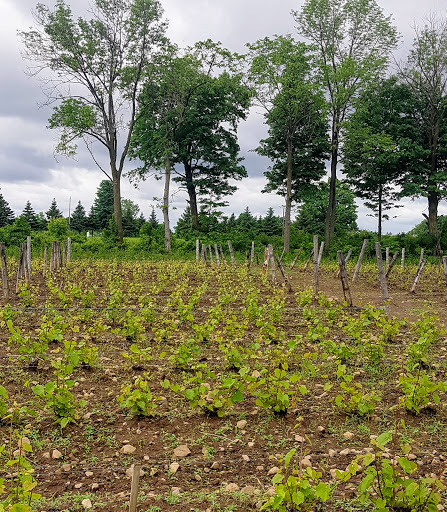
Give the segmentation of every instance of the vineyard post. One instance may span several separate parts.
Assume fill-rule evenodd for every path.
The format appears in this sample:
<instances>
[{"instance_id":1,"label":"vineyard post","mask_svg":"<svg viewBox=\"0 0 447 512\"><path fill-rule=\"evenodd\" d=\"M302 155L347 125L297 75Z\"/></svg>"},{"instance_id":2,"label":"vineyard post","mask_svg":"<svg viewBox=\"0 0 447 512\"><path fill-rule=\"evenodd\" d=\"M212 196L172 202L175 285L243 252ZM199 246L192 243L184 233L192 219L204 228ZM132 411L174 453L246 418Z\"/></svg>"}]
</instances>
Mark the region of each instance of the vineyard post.
<instances>
[{"instance_id":1,"label":"vineyard post","mask_svg":"<svg viewBox=\"0 0 447 512\"><path fill-rule=\"evenodd\" d=\"M70 263L71 261L71 238L67 238L67 263Z\"/></svg>"},{"instance_id":2,"label":"vineyard post","mask_svg":"<svg viewBox=\"0 0 447 512\"><path fill-rule=\"evenodd\" d=\"M29 280L31 276L31 236L27 236L26 249L26 262L28 278Z\"/></svg>"},{"instance_id":3,"label":"vineyard post","mask_svg":"<svg viewBox=\"0 0 447 512\"><path fill-rule=\"evenodd\" d=\"M253 242L252 240L251 247L251 264L255 263L254 262L255 246L254 240Z\"/></svg>"},{"instance_id":4,"label":"vineyard post","mask_svg":"<svg viewBox=\"0 0 447 512\"><path fill-rule=\"evenodd\" d=\"M216 258L216 262L219 267L220 265L220 261L218 247L216 242L214 245L214 246Z\"/></svg>"},{"instance_id":5,"label":"vineyard post","mask_svg":"<svg viewBox=\"0 0 447 512\"><path fill-rule=\"evenodd\" d=\"M419 266L413 285L410 291L410 293L414 293L418 284L424 268L426 263L426 259L424 259L420 262Z\"/></svg>"},{"instance_id":6,"label":"vineyard post","mask_svg":"<svg viewBox=\"0 0 447 512\"><path fill-rule=\"evenodd\" d=\"M245 254L246 258L246 264L247 268L250 268L250 252L247 250Z\"/></svg>"},{"instance_id":7,"label":"vineyard post","mask_svg":"<svg viewBox=\"0 0 447 512\"><path fill-rule=\"evenodd\" d=\"M200 241L198 238L196 241L196 261L199 261L200 251Z\"/></svg>"},{"instance_id":8,"label":"vineyard post","mask_svg":"<svg viewBox=\"0 0 447 512\"><path fill-rule=\"evenodd\" d=\"M227 240L228 245L231 259L231 262L234 266L235 262L235 259L232 245L231 241Z\"/></svg>"},{"instance_id":9,"label":"vineyard post","mask_svg":"<svg viewBox=\"0 0 447 512\"><path fill-rule=\"evenodd\" d=\"M352 307L352 298L349 286L345 263L346 264L347 259L348 258L344 259L342 251L337 251L338 262L339 266L339 274L341 281L345 300L349 306L347 307Z\"/></svg>"},{"instance_id":10,"label":"vineyard post","mask_svg":"<svg viewBox=\"0 0 447 512\"><path fill-rule=\"evenodd\" d=\"M271 268L271 273L272 281L275 285L276 283L276 267L274 259L273 251L273 247L271 243L268 246L268 260L270 264Z\"/></svg>"},{"instance_id":11,"label":"vineyard post","mask_svg":"<svg viewBox=\"0 0 447 512\"><path fill-rule=\"evenodd\" d=\"M263 273L263 275L267 275L268 270L269 258L269 249L270 248L266 247L264 253Z\"/></svg>"},{"instance_id":12,"label":"vineyard post","mask_svg":"<svg viewBox=\"0 0 447 512\"><path fill-rule=\"evenodd\" d=\"M61 262L62 266L65 266L67 261L66 258L66 244L67 243L64 242L60 243L61 247Z\"/></svg>"},{"instance_id":13,"label":"vineyard post","mask_svg":"<svg viewBox=\"0 0 447 512\"><path fill-rule=\"evenodd\" d=\"M206 248L205 244L202 244L201 259L202 262L206 262L207 258L206 257Z\"/></svg>"},{"instance_id":14,"label":"vineyard post","mask_svg":"<svg viewBox=\"0 0 447 512\"><path fill-rule=\"evenodd\" d=\"M313 248L303 268L303 270L304 272L307 268L314 254L314 250Z\"/></svg>"},{"instance_id":15,"label":"vineyard post","mask_svg":"<svg viewBox=\"0 0 447 512\"><path fill-rule=\"evenodd\" d=\"M352 248L350 248L346 257L345 259L344 257L345 271L346 269L346 264L349 260L352 254ZM337 278L340 277L340 267L337 273Z\"/></svg>"},{"instance_id":16,"label":"vineyard post","mask_svg":"<svg viewBox=\"0 0 447 512\"><path fill-rule=\"evenodd\" d=\"M294 259L291 265L290 270L294 270L293 269L296 263L297 262L300 255L303 250L303 248L300 248L297 253L297 254Z\"/></svg>"},{"instance_id":17,"label":"vineyard post","mask_svg":"<svg viewBox=\"0 0 447 512\"><path fill-rule=\"evenodd\" d=\"M313 291L314 297L317 297L319 285L318 280L319 256L318 251L318 235L314 235L313 240L313 248L314 246L313 253Z\"/></svg>"},{"instance_id":18,"label":"vineyard post","mask_svg":"<svg viewBox=\"0 0 447 512\"><path fill-rule=\"evenodd\" d=\"M375 244L376 255L378 267L379 280L380 284L382 297L382 301L385 303L389 298L388 290L383 264L381 248L381 244L377 241Z\"/></svg>"},{"instance_id":19,"label":"vineyard post","mask_svg":"<svg viewBox=\"0 0 447 512\"><path fill-rule=\"evenodd\" d=\"M447 286L447 256L443 256L442 260L443 262L443 267L446 283Z\"/></svg>"},{"instance_id":20,"label":"vineyard post","mask_svg":"<svg viewBox=\"0 0 447 512\"><path fill-rule=\"evenodd\" d=\"M47 245L44 246L43 261L43 277L45 278L46 275L48 254L48 249Z\"/></svg>"},{"instance_id":21,"label":"vineyard post","mask_svg":"<svg viewBox=\"0 0 447 512\"><path fill-rule=\"evenodd\" d=\"M424 248L421 248L421 251L419 263L419 268L424 258Z\"/></svg>"},{"instance_id":22,"label":"vineyard post","mask_svg":"<svg viewBox=\"0 0 447 512\"><path fill-rule=\"evenodd\" d=\"M24 276L26 266L25 261L25 251L26 251L24 243L20 243L20 249L18 267L17 274L16 289L16 293L18 293L19 289L19 283L22 276L23 274Z\"/></svg>"},{"instance_id":23,"label":"vineyard post","mask_svg":"<svg viewBox=\"0 0 447 512\"><path fill-rule=\"evenodd\" d=\"M389 267L389 262L390 264L389 258L390 254L389 249L389 247L386 247L385 250L385 265L387 270Z\"/></svg>"},{"instance_id":24,"label":"vineyard post","mask_svg":"<svg viewBox=\"0 0 447 512\"><path fill-rule=\"evenodd\" d=\"M405 264L405 248L402 248L401 263L401 268L404 268Z\"/></svg>"},{"instance_id":25,"label":"vineyard post","mask_svg":"<svg viewBox=\"0 0 447 512\"><path fill-rule=\"evenodd\" d=\"M212 252L211 245L209 245L208 248L210 260L210 263L213 264L213 257Z\"/></svg>"},{"instance_id":26,"label":"vineyard post","mask_svg":"<svg viewBox=\"0 0 447 512\"><path fill-rule=\"evenodd\" d=\"M52 273L54 269L54 251L55 253L54 244L54 240L51 244L50 260L49 269L50 273Z\"/></svg>"},{"instance_id":27,"label":"vineyard post","mask_svg":"<svg viewBox=\"0 0 447 512\"><path fill-rule=\"evenodd\" d=\"M282 261L282 259L285 253L285 249L283 249L283 250L280 257L279 258L280 261Z\"/></svg>"},{"instance_id":28,"label":"vineyard post","mask_svg":"<svg viewBox=\"0 0 447 512\"><path fill-rule=\"evenodd\" d=\"M399 253L397 251L393 256L393 257L389 266L387 269L385 277L388 277L394 265L397 260L398 256Z\"/></svg>"},{"instance_id":29,"label":"vineyard post","mask_svg":"<svg viewBox=\"0 0 447 512\"><path fill-rule=\"evenodd\" d=\"M219 247L221 258L223 264L226 264L226 260L223 249L221 244L220 243Z\"/></svg>"},{"instance_id":30,"label":"vineyard post","mask_svg":"<svg viewBox=\"0 0 447 512\"><path fill-rule=\"evenodd\" d=\"M135 464L133 468L131 484L130 502L129 507L129 512L137 512L137 501L139 490L139 482L141 469L141 465Z\"/></svg>"},{"instance_id":31,"label":"vineyard post","mask_svg":"<svg viewBox=\"0 0 447 512\"><path fill-rule=\"evenodd\" d=\"M354 283L358 276L362 262L366 249L368 243L368 239L364 239L360 253L354 272L352 280Z\"/></svg>"},{"instance_id":32,"label":"vineyard post","mask_svg":"<svg viewBox=\"0 0 447 512\"><path fill-rule=\"evenodd\" d=\"M3 295L5 299L9 299L9 292L8 279L7 264L5 244L4 243L0 243L0 253L1 263L2 283Z\"/></svg>"},{"instance_id":33,"label":"vineyard post","mask_svg":"<svg viewBox=\"0 0 447 512\"><path fill-rule=\"evenodd\" d=\"M320 247L318 257L318 266L320 266L323 253L324 247L324 241L322 241Z\"/></svg>"}]
</instances>

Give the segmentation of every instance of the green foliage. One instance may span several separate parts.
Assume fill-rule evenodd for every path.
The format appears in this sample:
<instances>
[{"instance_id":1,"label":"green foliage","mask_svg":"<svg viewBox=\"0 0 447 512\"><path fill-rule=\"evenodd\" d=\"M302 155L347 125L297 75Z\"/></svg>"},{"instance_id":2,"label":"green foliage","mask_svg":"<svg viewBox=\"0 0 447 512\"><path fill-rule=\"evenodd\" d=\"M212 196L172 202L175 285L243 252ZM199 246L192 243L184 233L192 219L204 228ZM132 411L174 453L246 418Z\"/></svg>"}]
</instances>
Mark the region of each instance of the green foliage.
<instances>
[{"instance_id":1,"label":"green foliage","mask_svg":"<svg viewBox=\"0 0 447 512\"><path fill-rule=\"evenodd\" d=\"M261 508L261 510L277 510L281 512L309 510L320 509L330 498L335 485L326 483L321 480L323 474L309 467L305 469L301 468L300 461L296 455L297 450L293 449L284 456L280 470L273 478L272 482L275 488L275 495L270 497Z\"/></svg>"},{"instance_id":2,"label":"green foliage","mask_svg":"<svg viewBox=\"0 0 447 512\"><path fill-rule=\"evenodd\" d=\"M31 230L30 226L26 220L22 217L17 217L13 223L6 226L0 229L0 241L8 245L14 246L18 246L22 243L26 243L27 236L31 235Z\"/></svg>"},{"instance_id":3,"label":"green foliage","mask_svg":"<svg viewBox=\"0 0 447 512\"><path fill-rule=\"evenodd\" d=\"M68 226L68 221L64 218L50 218L47 229L52 240L65 241L69 235Z\"/></svg>"},{"instance_id":4,"label":"green foliage","mask_svg":"<svg viewBox=\"0 0 447 512\"><path fill-rule=\"evenodd\" d=\"M63 217L61 210L60 211L58 207L55 198L53 198L49 209L45 214L47 218L48 222L49 221L53 219L58 219Z\"/></svg>"},{"instance_id":5,"label":"green foliage","mask_svg":"<svg viewBox=\"0 0 447 512\"><path fill-rule=\"evenodd\" d=\"M0 192L0 228L1 228L10 224L14 221L14 213L7 202L4 198L2 194Z\"/></svg>"},{"instance_id":6,"label":"green foliage","mask_svg":"<svg viewBox=\"0 0 447 512\"><path fill-rule=\"evenodd\" d=\"M132 415L144 417L151 417L155 416L155 410L157 407L156 400L160 399L153 396L148 383L144 378L137 378L133 385L123 386L121 395L117 399L123 409L128 409Z\"/></svg>"},{"instance_id":7,"label":"green foliage","mask_svg":"<svg viewBox=\"0 0 447 512\"><path fill-rule=\"evenodd\" d=\"M20 329L14 327L11 320L7 320L6 324L11 335L8 340L8 344L17 346L19 354L21 354L20 359L27 361L30 367L37 367L39 360L44 359L48 346L46 343L28 336L23 336Z\"/></svg>"},{"instance_id":8,"label":"green foliage","mask_svg":"<svg viewBox=\"0 0 447 512\"><path fill-rule=\"evenodd\" d=\"M445 393L447 390L447 382L437 382L419 368L414 368L417 372L416 375L410 373L401 375L399 378L399 386L401 387L404 394L401 398L400 401L406 410L415 414L419 414L422 408L431 402L436 405L440 403L440 398L437 392L439 391Z\"/></svg>"},{"instance_id":9,"label":"green foliage","mask_svg":"<svg viewBox=\"0 0 447 512\"><path fill-rule=\"evenodd\" d=\"M0 423L1 423L7 414L8 410L8 399L9 399L7 391L5 387L1 385L0 386Z\"/></svg>"},{"instance_id":10,"label":"green foliage","mask_svg":"<svg viewBox=\"0 0 447 512\"><path fill-rule=\"evenodd\" d=\"M364 388L361 383L353 382L354 378L353 376L346 373L346 365L339 365L337 371L337 377L340 381L340 392L335 399L335 404L345 412L348 414L354 414L361 417L371 415L375 409L375 403L380 400L379 396L373 391L368 392L364 390Z\"/></svg>"}]
</instances>

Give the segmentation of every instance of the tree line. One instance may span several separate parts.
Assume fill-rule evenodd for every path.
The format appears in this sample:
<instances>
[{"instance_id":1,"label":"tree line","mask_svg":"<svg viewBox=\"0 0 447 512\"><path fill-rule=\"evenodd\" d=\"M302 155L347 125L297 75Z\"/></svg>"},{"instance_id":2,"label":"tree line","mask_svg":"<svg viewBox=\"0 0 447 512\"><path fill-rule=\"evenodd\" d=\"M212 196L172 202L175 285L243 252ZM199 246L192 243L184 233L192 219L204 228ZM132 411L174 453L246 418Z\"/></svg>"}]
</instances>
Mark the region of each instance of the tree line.
<instances>
[{"instance_id":1,"label":"tree line","mask_svg":"<svg viewBox=\"0 0 447 512\"><path fill-rule=\"evenodd\" d=\"M123 206L120 186L126 160L134 160L131 180L164 179L164 192L160 202L163 217L165 249L171 248L171 231L169 219L171 179L188 192L188 221L193 230L205 229L204 211L213 216L236 189L235 182L247 176L240 153L236 128L254 104L262 106L268 135L255 150L271 160L265 190L285 197L284 228L284 250L290 250L291 208L300 205L320 187L329 162L330 176L325 207L324 234L328 250L333 241L337 222L337 183L342 163L346 182L378 218L378 236L382 235L382 221L402 197L426 197L428 201L427 224L434 253L441 253L438 206L446 194L447 174L446 88L447 84L447 20L431 16L417 29L408 57L390 74L390 61L400 38L390 16L386 16L375 0L306 0L300 10L292 12L300 41L287 34L248 43L245 54L237 54L210 40L199 42L188 48L180 48L167 39L162 7L157 0L94 0L90 17L75 20L65 0L58 0L54 9L38 3L35 13L36 28L20 33L32 73L43 71L49 90L49 103L58 100L48 125L61 133L56 151L72 156L81 140L112 186L114 227L118 243L124 239ZM103 163L98 145L107 150L107 166Z\"/></svg>"}]
</instances>

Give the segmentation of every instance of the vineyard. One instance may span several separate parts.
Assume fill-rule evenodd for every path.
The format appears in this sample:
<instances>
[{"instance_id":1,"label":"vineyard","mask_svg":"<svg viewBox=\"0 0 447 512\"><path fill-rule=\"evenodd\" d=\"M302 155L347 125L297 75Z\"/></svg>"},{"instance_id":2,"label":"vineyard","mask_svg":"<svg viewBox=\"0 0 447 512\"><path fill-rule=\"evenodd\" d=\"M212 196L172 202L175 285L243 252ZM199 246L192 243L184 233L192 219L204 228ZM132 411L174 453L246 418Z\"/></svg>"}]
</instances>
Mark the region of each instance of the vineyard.
<instances>
[{"instance_id":1,"label":"vineyard","mask_svg":"<svg viewBox=\"0 0 447 512\"><path fill-rule=\"evenodd\" d=\"M446 287L443 273L437 265L427 264L415 294L410 292L418 266L395 267L388 279L390 302L383 308L375 263L364 263L357 281L351 287L353 308L345 305L336 263L323 262L319 274L320 292L314 297L311 270L304 270L302 261L288 274L290 287L275 283L257 266L172 261L136 262L75 261L43 277L43 263L35 260L29 282L20 284L18 295L1 301L0 318L0 511L128 511L132 475L141 467L137 505L139 512L176 511L316 510L333 511L435 511L447 508L447 386ZM347 263L349 277L355 265Z\"/></svg>"}]
</instances>

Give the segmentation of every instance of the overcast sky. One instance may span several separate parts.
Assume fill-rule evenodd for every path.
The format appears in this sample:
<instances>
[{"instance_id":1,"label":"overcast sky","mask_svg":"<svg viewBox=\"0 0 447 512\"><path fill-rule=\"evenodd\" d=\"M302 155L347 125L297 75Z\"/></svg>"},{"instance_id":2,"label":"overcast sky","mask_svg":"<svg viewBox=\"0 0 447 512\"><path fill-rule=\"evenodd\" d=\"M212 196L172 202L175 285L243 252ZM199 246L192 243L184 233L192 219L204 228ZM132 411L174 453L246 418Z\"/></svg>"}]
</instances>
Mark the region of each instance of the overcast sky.
<instances>
[{"instance_id":1,"label":"overcast sky","mask_svg":"<svg viewBox=\"0 0 447 512\"><path fill-rule=\"evenodd\" d=\"M17 35L17 30L28 30L33 23L31 11L37 2L31 0L0 0L0 51L2 70L0 81L0 180L1 192L16 214L20 214L29 199L36 212L48 210L53 197L67 216L70 197L73 208L80 199L87 211L93 202L98 185L104 177L85 151L80 151L76 160L69 160L53 154L57 134L45 128L52 109L38 106L44 100L39 81L25 74L26 63L20 56L21 47ZM290 10L300 10L302 0L162 0L165 16L169 21L169 37L181 46L188 46L199 40L211 38L232 50L243 52L245 43L267 36L290 33L297 36ZM263 172L267 169L268 161L251 152L265 134L262 116L254 111L239 129L239 140L249 177L240 183L238 192L229 198L230 206L225 212L239 214L247 205L254 215L263 215L271 205L279 215L282 211L283 199L273 194L260 194L265 182ZM430 12L447 14L446 0L379 0L387 15L392 14L403 39L399 54L403 58L413 39L413 26L420 23ZM409 230L422 219L422 214L427 208L425 199L418 201L404 201L405 207L391 212L396 218L385 223L384 230L395 233ZM123 177L122 196L137 202L146 218L154 202L152 198L162 196L161 183L152 179L140 184L138 191ZM172 197L172 219L174 223L185 207L186 192L178 191ZM376 220L368 216L369 211L360 206L358 223L361 228L376 230ZM89 0L69 0L76 15L85 13ZM447 214L447 206L445 200L439 207L439 214ZM44 2L53 7L54 1Z\"/></svg>"}]
</instances>

